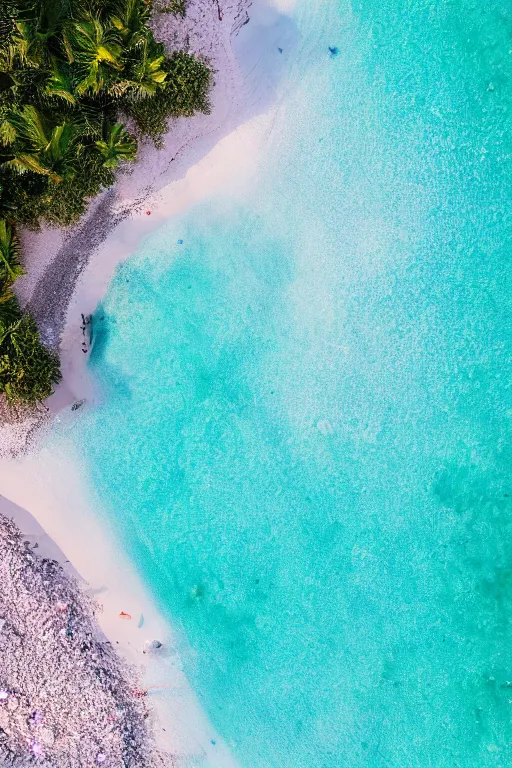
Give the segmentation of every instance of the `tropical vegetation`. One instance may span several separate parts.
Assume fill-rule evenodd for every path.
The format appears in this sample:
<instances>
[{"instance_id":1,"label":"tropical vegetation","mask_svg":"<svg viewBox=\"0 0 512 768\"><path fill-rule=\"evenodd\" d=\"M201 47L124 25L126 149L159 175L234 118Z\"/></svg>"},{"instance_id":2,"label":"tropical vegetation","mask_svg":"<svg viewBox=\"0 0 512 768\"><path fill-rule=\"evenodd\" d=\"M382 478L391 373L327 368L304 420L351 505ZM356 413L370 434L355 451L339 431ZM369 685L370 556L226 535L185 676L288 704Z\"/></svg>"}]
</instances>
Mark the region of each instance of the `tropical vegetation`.
<instances>
[{"instance_id":1,"label":"tropical vegetation","mask_svg":"<svg viewBox=\"0 0 512 768\"><path fill-rule=\"evenodd\" d=\"M22 311L12 290L14 281L22 274L20 248L16 233L19 226L36 227L42 222L55 226L71 225L85 210L89 199L114 183L116 168L136 157L138 139L145 134L159 144L169 118L208 110L209 70L205 63L181 50L168 54L151 29L152 0L1 0L0 7L0 392L12 403L34 403L47 397L60 376L56 356L42 345L34 320L26 311ZM164 9L182 15L185 11L185 0L172 0Z\"/></svg>"}]
</instances>

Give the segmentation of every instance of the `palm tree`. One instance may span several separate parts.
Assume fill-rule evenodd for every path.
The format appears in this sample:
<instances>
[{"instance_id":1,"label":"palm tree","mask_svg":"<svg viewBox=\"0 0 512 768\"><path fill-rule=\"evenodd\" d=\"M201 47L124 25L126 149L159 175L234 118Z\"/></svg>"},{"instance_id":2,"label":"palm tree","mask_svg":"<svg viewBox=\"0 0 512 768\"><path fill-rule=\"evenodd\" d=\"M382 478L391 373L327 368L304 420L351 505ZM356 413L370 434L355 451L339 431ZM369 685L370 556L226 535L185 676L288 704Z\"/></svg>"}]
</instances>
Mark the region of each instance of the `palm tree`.
<instances>
[{"instance_id":1,"label":"palm tree","mask_svg":"<svg viewBox=\"0 0 512 768\"><path fill-rule=\"evenodd\" d=\"M50 174L54 180L59 181L64 180L69 181L75 176L78 156L80 152L81 146L76 141L78 134L78 127L69 122L67 122L53 128L50 140L45 150L45 159L48 165Z\"/></svg>"},{"instance_id":2,"label":"palm tree","mask_svg":"<svg viewBox=\"0 0 512 768\"><path fill-rule=\"evenodd\" d=\"M141 58L135 62L132 68L129 93L132 98L141 99L153 96L159 87L163 84L167 77L167 72L162 69L162 65L166 59L164 55L152 57L148 50L148 46L144 45L142 52Z\"/></svg>"},{"instance_id":3,"label":"palm tree","mask_svg":"<svg viewBox=\"0 0 512 768\"><path fill-rule=\"evenodd\" d=\"M73 85L70 71L65 65L59 62L54 58L51 63L50 68L50 75L46 83L45 93L50 96L54 96L63 99L72 105L76 105L76 99L73 90Z\"/></svg>"},{"instance_id":4,"label":"palm tree","mask_svg":"<svg viewBox=\"0 0 512 768\"><path fill-rule=\"evenodd\" d=\"M22 0L13 3L8 0L3 0L8 6L5 13L9 15L11 20L11 27L10 34L6 36L7 48L10 44L10 55L11 61L18 59L22 65L28 65L34 68L43 68L47 63L53 50L58 48L57 38L64 20L69 17L69 0Z\"/></svg>"},{"instance_id":5,"label":"palm tree","mask_svg":"<svg viewBox=\"0 0 512 768\"><path fill-rule=\"evenodd\" d=\"M147 42L148 38L152 34L147 25L150 17L150 9L148 4L139 0L124 0L124 2L118 3L111 20L113 25L119 34L125 46L130 49L135 48Z\"/></svg>"},{"instance_id":6,"label":"palm tree","mask_svg":"<svg viewBox=\"0 0 512 768\"><path fill-rule=\"evenodd\" d=\"M0 304L9 301L12 297L12 293L11 288L17 278L24 274L24 270L20 262L20 246L12 226L9 225L5 219L0 219Z\"/></svg>"},{"instance_id":7,"label":"palm tree","mask_svg":"<svg viewBox=\"0 0 512 768\"><path fill-rule=\"evenodd\" d=\"M7 110L3 110L0 113L0 146L6 147L11 144L13 144L16 138L16 131L13 125L9 120L9 114Z\"/></svg>"},{"instance_id":8,"label":"palm tree","mask_svg":"<svg viewBox=\"0 0 512 768\"><path fill-rule=\"evenodd\" d=\"M106 28L96 17L77 22L70 22L65 28L63 36L64 45L70 62L77 64L80 80L76 87L76 93L80 96L88 92L95 94L108 87L116 72L120 72L123 68L122 51L118 35L112 28Z\"/></svg>"},{"instance_id":9,"label":"palm tree","mask_svg":"<svg viewBox=\"0 0 512 768\"><path fill-rule=\"evenodd\" d=\"M137 144L135 138L129 134L121 123L106 127L105 135L105 140L94 142L101 155L105 158L103 164L107 168L113 169L117 167L122 160L131 160L135 158L137 148Z\"/></svg>"},{"instance_id":10,"label":"palm tree","mask_svg":"<svg viewBox=\"0 0 512 768\"><path fill-rule=\"evenodd\" d=\"M6 166L22 173L29 171L38 174L48 176L57 182L71 179L75 173L77 150L76 140L78 133L78 127L68 122L56 126L50 131L42 114L34 107L26 104L22 111L9 113L6 120L14 133L14 139L3 153L8 153L4 162Z\"/></svg>"},{"instance_id":11,"label":"palm tree","mask_svg":"<svg viewBox=\"0 0 512 768\"><path fill-rule=\"evenodd\" d=\"M7 125L4 132L8 137L7 143L10 145L17 142L24 149L31 152L37 152L44 149L48 142L43 116L36 107L26 104L20 111L8 110L5 114L4 120Z\"/></svg>"},{"instance_id":12,"label":"palm tree","mask_svg":"<svg viewBox=\"0 0 512 768\"><path fill-rule=\"evenodd\" d=\"M15 22L15 32L13 36L13 40L15 47L15 52L22 65L28 65L34 68L38 68L44 66L48 51L46 43L46 35L39 33L36 24L24 20Z\"/></svg>"}]
</instances>

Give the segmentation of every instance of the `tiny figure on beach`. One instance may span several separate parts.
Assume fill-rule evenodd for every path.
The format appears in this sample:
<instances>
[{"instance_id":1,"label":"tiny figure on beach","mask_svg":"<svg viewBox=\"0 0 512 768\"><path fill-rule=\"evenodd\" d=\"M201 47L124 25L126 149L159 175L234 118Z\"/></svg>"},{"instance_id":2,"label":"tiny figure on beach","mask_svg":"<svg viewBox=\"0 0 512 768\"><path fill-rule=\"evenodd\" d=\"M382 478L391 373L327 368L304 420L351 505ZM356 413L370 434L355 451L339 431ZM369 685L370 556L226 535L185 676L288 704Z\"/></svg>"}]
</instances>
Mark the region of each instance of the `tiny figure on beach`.
<instances>
[{"instance_id":1,"label":"tiny figure on beach","mask_svg":"<svg viewBox=\"0 0 512 768\"><path fill-rule=\"evenodd\" d=\"M333 46L329 46L329 48L328 49L331 56L332 57L338 56L339 50L337 47Z\"/></svg>"},{"instance_id":2,"label":"tiny figure on beach","mask_svg":"<svg viewBox=\"0 0 512 768\"><path fill-rule=\"evenodd\" d=\"M149 215L147 216L151 215L151 211L150 210L146 210L146 215Z\"/></svg>"},{"instance_id":3,"label":"tiny figure on beach","mask_svg":"<svg viewBox=\"0 0 512 768\"><path fill-rule=\"evenodd\" d=\"M156 640L147 640L145 644L145 647L142 654L146 654L147 652L156 651L162 648L162 643L160 641Z\"/></svg>"},{"instance_id":4,"label":"tiny figure on beach","mask_svg":"<svg viewBox=\"0 0 512 768\"><path fill-rule=\"evenodd\" d=\"M86 333L87 329L91 324L91 315L84 316L81 312L82 324L80 327L84 339L82 343L82 352L87 354L88 348L87 342L91 342L91 332L89 332L89 338Z\"/></svg>"},{"instance_id":5,"label":"tiny figure on beach","mask_svg":"<svg viewBox=\"0 0 512 768\"><path fill-rule=\"evenodd\" d=\"M129 614L123 611L121 611L119 615L119 617L123 619L130 620L132 619L132 616Z\"/></svg>"}]
</instances>

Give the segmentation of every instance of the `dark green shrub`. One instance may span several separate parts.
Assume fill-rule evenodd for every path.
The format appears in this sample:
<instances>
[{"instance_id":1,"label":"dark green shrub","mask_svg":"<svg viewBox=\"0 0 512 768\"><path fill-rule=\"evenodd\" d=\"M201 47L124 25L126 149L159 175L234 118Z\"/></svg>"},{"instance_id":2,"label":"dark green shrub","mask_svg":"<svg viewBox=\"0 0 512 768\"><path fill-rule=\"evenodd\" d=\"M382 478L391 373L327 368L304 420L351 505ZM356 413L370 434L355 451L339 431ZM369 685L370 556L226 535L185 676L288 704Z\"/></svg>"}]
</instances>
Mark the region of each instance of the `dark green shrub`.
<instances>
[{"instance_id":1,"label":"dark green shrub","mask_svg":"<svg viewBox=\"0 0 512 768\"><path fill-rule=\"evenodd\" d=\"M210 108L208 98L208 94L211 83L211 73L207 66L200 60L184 52L177 52L164 63L164 67L168 75L163 87L158 90L152 98L128 103L126 110L135 120L137 127L141 133L149 136L159 145L162 136L167 130L167 123L170 118L182 116L190 116L197 112L209 113Z\"/></svg>"},{"instance_id":2,"label":"dark green shrub","mask_svg":"<svg viewBox=\"0 0 512 768\"><path fill-rule=\"evenodd\" d=\"M19 317L4 326L0 325L0 393L4 394L9 404L34 404L47 398L52 392L53 387L60 379L59 362L57 356L42 345L36 324L30 314L20 312L19 307L12 305L13 314L19 313Z\"/></svg>"}]
</instances>

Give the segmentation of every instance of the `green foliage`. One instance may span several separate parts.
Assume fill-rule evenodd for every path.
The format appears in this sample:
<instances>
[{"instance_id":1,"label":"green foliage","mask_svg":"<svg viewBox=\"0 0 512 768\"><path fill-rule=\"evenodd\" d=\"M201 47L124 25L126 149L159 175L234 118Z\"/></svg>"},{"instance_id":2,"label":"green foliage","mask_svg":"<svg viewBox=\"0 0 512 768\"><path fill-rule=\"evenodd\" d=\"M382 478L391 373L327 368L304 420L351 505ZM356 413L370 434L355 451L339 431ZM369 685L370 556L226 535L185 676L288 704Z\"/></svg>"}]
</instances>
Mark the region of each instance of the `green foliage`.
<instances>
[{"instance_id":1,"label":"green foliage","mask_svg":"<svg viewBox=\"0 0 512 768\"><path fill-rule=\"evenodd\" d=\"M103 166L107 168L116 168L123 159L129 160L135 157L137 146L135 139L126 131L121 123L117 123L116 125L107 127L105 131L105 140L95 142L97 148L104 159Z\"/></svg>"},{"instance_id":2,"label":"green foliage","mask_svg":"<svg viewBox=\"0 0 512 768\"><path fill-rule=\"evenodd\" d=\"M6 303L12 296L11 288L17 278L25 273L20 262L20 249L18 241L11 226L4 220L0 218L0 303Z\"/></svg>"},{"instance_id":3,"label":"green foliage","mask_svg":"<svg viewBox=\"0 0 512 768\"><path fill-rule=\"evenodd\" d=\"M45 348L41 343L36 324L30 314L21 312L15 299L10 301L11 319L7 319L5 312L0 311L0 393L4 394L9 404L33 404L42 401L51 394L53 385L60 380L59 364L57 356Z\"/></svg>"},{"instance_id":4,"label":"green foliage","mask_svg":"<svg viewBox=\"0 0 512 768\"><path fill-rule=\"evenodd\" d=\"M0 12L0 119L0 185L10 194L0 197L0 212L7 206L14 206L16 221L33 226L43 219L52 224L69 224L85 210L88 198L113 182L112 170L122 162L133 159L136 139L123 130L116 139L110 133L124 115L132 117L140 134L150 135L157 144L166 130L168 118L208 110L209 71L205 64L186 53L178 52L168 57L162 44L157 42L149 26L151 1L145 0L3 0ZM172 2L172 12L183 13L185 5L182 0ZM89 177L84 183L80 178L86 171ZM21 173L24 178L21 186L18 177ZM95 153L101 162L94 162Z\"/></svg>"},{"instance_id":5,"label":"green foliage","mask_svg":"<svg viewBox=\"0 0 512 768\"><path fill-rule=\"evenodd\" d=\"M167 129L167 122L170 117L190 116L199 110L205 113L209 113L208 93L211 82L211 73L207 66L199 60L183 52L178 52L164 62L163 67L167 75L166 80L153 97L132 102L126 109L132 115L140 132L150 136L157 144Z\"/></svg>"},{"instance_id":6,"label":"green foliage","mask_svg":"<svg viewBox=\"0 0 512 768\"><path fill-rule=\"evenodd\" d=\"M209 71L204 63L181 51L167 56L163 45L156 41L149 25L152 0L0 0L0 391L12 402L34 402L47 396L58 379L58 365L55 357L42 346L32 317L22 313L12 292L13 282L22 272L13 224L36 228L41 221L57 226L68 225L77 220L85 210L89 200L114 182L114 172L122 163L135 159L137 142L120 121L123 115L133 120L140 135L149 135L158 145L170 118L208 110ZM186 0L169 0L165 9L184 16Z\"/></svg>"},{"instance_id":7,"label":"green foliage","mask_svg":"<svg viewBox=\"0 0 512 768\"><path fill-rule=\"evenodd\" d=\"M20 247L12 227L4 220L0 218L0 393L4 394L10 403L34 403L51 395L52 385L60 379L58 359L41 344L36 325L30 314L21 312L18 302L11 289L14 282L23 272L20 262Z\"/></svg>"},{"instance_id":8,"label":"green foliage","mask_svg":"<svg viewBox=\"0 0 512 768\"><path fill-rule=\"evenodd\" d=\"M170 13L178 16L185 17L186 13L186 0L170 0L157 8L161 12Z\"/></svg>"}]
</instances>

